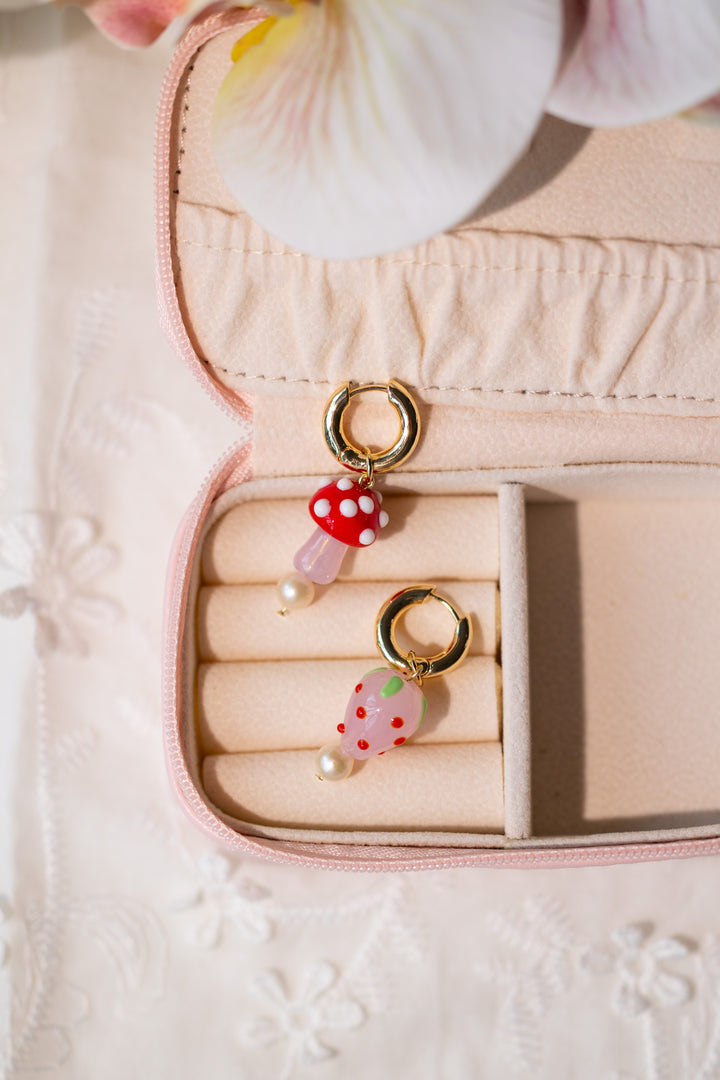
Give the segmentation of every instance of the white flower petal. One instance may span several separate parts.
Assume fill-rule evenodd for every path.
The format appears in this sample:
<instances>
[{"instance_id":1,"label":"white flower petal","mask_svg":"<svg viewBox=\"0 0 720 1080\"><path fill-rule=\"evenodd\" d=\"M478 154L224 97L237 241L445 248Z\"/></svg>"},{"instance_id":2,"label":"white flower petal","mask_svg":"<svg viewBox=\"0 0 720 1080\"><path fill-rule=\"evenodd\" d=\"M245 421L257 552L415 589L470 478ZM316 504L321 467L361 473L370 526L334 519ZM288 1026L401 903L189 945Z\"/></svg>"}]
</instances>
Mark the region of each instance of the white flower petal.
<instances>
[{"instance_id":1,"label":"white flower petal","mask_svg":"<svg viewBox=\"0 0 720 1080\"><path fill-rule=\"evenodd\" d=\"M276 970L266 970L257 974L250 982L251 989L256 993L272 1002L280 1008L286 1007L288 1000L286 989L281 975Z\"/></svg>"},{"instance_id":2,"label":"white flower petal","mask_svg":"<svg viewBox=\"0 0 720 1080\"><path fill-rule=\"evenodd\" d=\"M19 617L27 610L30 603L30 599L29 592L26 586L19 586L6 590L0 593L0 616L13 619Z\"/></svg>"},{"instance_id":3,"label":"white flower petal","mask_svg":"<svg viewBox=\"0 0 720 1080\"><path fill-rule=\"evenodd\" d=\"M59 519L56 524L53 546L56 556L58 565L66 567L81 553L93 544L97 531L95 524L90 518L77 516Z\"/></svg>"},{"instance_id":4,"label":"white flower petal","mask_svg":"<svg viewBox=\"0 0 720 1080\"><path fill-rule=\"evenodd\" d=\"M690 948L682 940L672 937L658 939L647 946L648 952L657 959L662 960L675 959L684 957L690 954Z\"/></svg>"},{"instance_id":5,"label":"white flower petal","mask_svg":"<svg viewBox=\"0 0 720 1080\"><path fill-rule=\"evenodd\" d=\"M559 0L359 0L300 2L292 16L279 20L261 41L241 55L220 89L213 120L213 141L221 175L242 206L276 237L305 252L332 259L368 256L407 247L465 220L522 153L537 126L557 66L561 29Z\"/></svg>"},{"instance_id":6,"label":"white flower petal","mask_svg":"<svg viewBox=\"0 0 720 1080\"><path fill-rule=\"evenodd\" d=\"M619 982L611 998L611 1009L619 1016L625 1019L632 1019L649 1009L650 1002L639 990L635 982L627 979Z\"/></svg>"},{"instance_id":7,"label":"white flower petal","mask_svg":"<svg viewBox=\"0 0 720 1080\"><path fill-rule=\"evenodd\" d=\"M611 0L589 0L586 21L573 50L549 98L547 110L564 119L589 126L619 126L652 121L685 109L716 93L720 87L720 4L715 0Z\"/></svg>"},{"instance_id":8,"label":"white flower petal","mask_svg":"<svg viewBox=\"0 0 720 1080\"><path fill-rule=\"evenodd\" d=\"M337 971L334 966L325 961L320 961L313 964L306 970L298 996L299 1001L306 1003L314 1002L326 992L335 982L337 978Z\"/></svg>"},{"instance_id":9,"label":"white flower petal","mask_svg":"<svg viewBox=\"0 0 720 1080\"><path fill-rule=\"evenodd\" d=\"M342 999L337 1001L327 1002L323 1001L320 1006L321 1027L333 1030L351 1030L360 1026L365 1020L365 1013L361 1006L355 1001L348 999Z\"/></svg>"},{"instance_id":10,"label":"white flower petal","mask_svg":"<svg viewBox=\"0 0 720 1080\"><path fill-rule=\"evenodd\" d=\"M239 901L231 913L231 917L241 936L251 944L260 944L268 941L272 936L273 928L270 922L261 910L254 909L249 902Z\"/></svg>"},{"instance_id":11,"label":"white flower petal","mask_svg":"<svg viewBox=\"0 0 720 1080\"><path fill-rule=\"evenodd\" d=\"M192 920L187 929L187 938L190 943L200 948L209 949L214 947L220 942L221 918L218 912L214 908L204 909L202 914Z\"/></svg>"},{"instance_id":12,"label":"white flower petal","mask_svg":"<svg viewBox=\"0 0 720 1080\"><path fill-rule=\"evenodd\" d=\"M313 1033L308 1033L303 1037L302 1041L298 1047L296 1056L297 1064L302 1068L307 1066L316 1064L336 1056L337 1051L329 1047L322 1043L318 1036Z\"/></svg>"},{"instance_id":13,"label":"white flower petal","mask_svg":"<svg viewBox=\"0 0 720 1080\"><path fill-rule=\"evenodd\" d=\"M678 975L663 971L658 971L652 979L648 988L648 992L656 1003L665 1008L679 1006L689 1001L692 995L692 985L688 979Z\"/></svg>"},{"instance_id":14,"label":"white flower petal","mask_svg":"<svg viewBox=\"0 0 720 1080\"><path fill-rule=\"evenodd\" d=\"M242 878L236 885L237 893L246 900L255 901L267 898L270 894L270 889L249 878Z\"/></svg>"},{"instance_id":15,"label":"white flower petal","mask_svg":"<svg viewBox=\"0 0 720 1080\"><path fill-rule=\"evenodd\" d=\"M720 125L720 94L717 94L684 111L681 115L683 119L696 123L711 126L715 126Z\"/></svg>"},{"instance_id":16,"label":"white flower petal","mask_svg":"<svg viewBox=\"0 0 720 1080\"><path fill-rule=\"evenodd\" d=\"M633 924L618 928L612 932L611 939L616 945L624 949L635 949L639 948L649 935L649 930L646 926L639 924Z\"/></svg>"},{"instance_id":17,"label":"white flower petal","mask_svg":"<svg viewBox=\"0 0 720 1080\"><path fill-rule=\"evenodd\" d=\"M39 557L44 557L49 547L49 526L47 518L43 515L35 513L27 513L15 517L0 525L0 562L15 570L31 581L36 561Z\"/></svg>"},{"instance_id":18,"label":"white flower petal","mask_svg":"<svg viewBox=\"0 0 720 1080\"><path fill-rule=\"evenodd\" d=\"M240 1036L245 1044L254 1048L265 1049L275 1044L284 1037L284 1033L274 1019L263 1017L257 1017L241 1027Z\"/></svg>"},{"instance_id":19,"label":"white flower petal","mask_svg":"<svg viewBox=\"0 0 720 1080\"><path fill-rule=\"evenodd\" d=\"M169 910L176 912L183 912L197 905L202 898L202 891L197 885L184 885L177 890L168 903Z\"/></svg>"},{"instance_id":20,"label":"white flower petal","mask_svg":"<svg viewBox=\"0 0 720 1080\"><path fill-rule=\"evenodd\" d=\"M67 562L66 569L76 583L82 585L89 581L114 569L118 562L118 554L116 549L110 545L100 544L95 544L73 555Z\"/></svg>"},{"instance_id":21,"label":"white flower petal","mask_svg":"<svg viewBox=\"0 0 720 1080\"><path fill-rule=\"evenodd\" d=\"M202 879L209 884L217 885L225 883L229 879L232 869L232 865L229 859L222 855L215 853L210 853L199 857L197 861L198 870Z\"/></svg>"}]
</instances>

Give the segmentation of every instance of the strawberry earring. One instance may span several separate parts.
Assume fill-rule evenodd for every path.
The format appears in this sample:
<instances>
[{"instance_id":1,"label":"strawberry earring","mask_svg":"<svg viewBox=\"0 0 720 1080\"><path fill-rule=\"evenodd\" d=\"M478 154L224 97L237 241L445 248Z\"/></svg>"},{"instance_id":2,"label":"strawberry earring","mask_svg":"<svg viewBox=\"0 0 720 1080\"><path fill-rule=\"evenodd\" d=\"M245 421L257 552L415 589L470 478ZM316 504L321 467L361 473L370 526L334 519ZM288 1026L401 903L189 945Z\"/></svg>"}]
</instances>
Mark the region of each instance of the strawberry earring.
<instances>
[{"instance_id":1,"label":"strawberry earring","mask_svg":"<svg viewBox=\"0 0 720 1080\"><path fill-rule=\"evenodd\" d=\"M313 602L315 584L327 585L336 579L348 547L367 547L374 543L389 517L382 507L382 495L374 489L376 475L396 468L415 450L420 434L420 418L413 397L398 383L392 380L386 384L369 384L352 388L348 382L339 388L328 401L323 418L323 431L326 443L339 463L360 477L346 476L326 483L315 492L309 502L309 513L317 528L293 558L294 571L284 576L278 583L278 595L282 604L281 615L309 606ZM355 447L345 436L343 421L344 414L353 396L366 391L385 391L400 420L400 429L395 443L386 451L377 453Z\"/></svg>"},{"instance_id":2,"label":"strawberry earring","mask_svg":"<svg viewBox=\"0 0 720 1080\"><path fill-rule=\"evenodd\" d=\"M427 703L421 688L424 679L446 674L461 663L468 651L472 640L472 625L468 616L460 614L448 600L437 592L434 585L416 585L401 590L386 601L377 617L375 632L376 644L381 657L391 666L377 668L363 675L355 686L347 706L344 720L336 726L341 735L340 744L324 746L316 756L316 775L318 779L332 781L344 779L351 774L356 760L363 760L404 744L423 722ZM398 646L395 635L395 623L410 606L424 602L430 598L437 600L448 610L455 620L453 640L446 650L430 657L418 657L413 651L403 652Z\"/></svg>"}]
</instances>

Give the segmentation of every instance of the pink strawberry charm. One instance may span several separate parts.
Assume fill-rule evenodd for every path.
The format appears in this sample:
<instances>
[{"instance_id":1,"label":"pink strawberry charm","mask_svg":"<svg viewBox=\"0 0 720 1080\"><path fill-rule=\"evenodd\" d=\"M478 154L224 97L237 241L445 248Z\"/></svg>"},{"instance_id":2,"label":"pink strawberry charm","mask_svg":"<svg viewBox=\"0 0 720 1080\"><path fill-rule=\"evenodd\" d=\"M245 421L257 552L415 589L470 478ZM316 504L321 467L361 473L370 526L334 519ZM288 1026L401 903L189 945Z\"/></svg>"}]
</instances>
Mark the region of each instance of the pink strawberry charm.
<instances>
[{"instance_id":1,"label":"pink strawberry charm","mask_svg":"<svg viewBox=\"0 0 720 1080\"><path fill-rule=\"evenodd\" d=\"M424 719L427 703L421 688L424 679L447 674L463 661L472 643L472 624L469 617L458 612L450 600L438 593L434 585L416 585L406 587L393 594L383 605L376 620L375 631L376 644L381 656L392 666L373 669L358 680L347 706L343 721L336 725L341 737L340 744L323 746L315 757L317 779L334 781L346 778L352 773L355 761L383 754L388 750L403 745L416 731ZM418 656L411 650L405 652L399 647L395 634L395 623L410 606L423 603L433 597L450 613L456 622L452 640L446 649L429 657Z\"/></svg>"},{"instance_id":2,"label":"pink strawberry charm","mask_svg":"<svg viewBox=\"0 0 720 1080\"><path fill-rule=\"evenodd\" d=\"M356 686L346 709L344 722L341 726L341 748L344 753L356 759L364 759L403 744L417 729L424 718L427 702L420 688L415 683L403 678L390 668L382 667L367 673Z\"/></svg>"},{"instance_id":3,"label":"pink strawberry charm","mask_svg":"<svg viewBox=\"0 0 720 1080\"><path fill-rule=\"evenodd\" d=\"M390 668L382 667L368 672L356 685L347 706L343 723L336 725L341 737L340 746L326 746L321 749L316 760L318 778L328 780L343 779L351 774L355 760L363 760L403 744L421 725L428 702L416 682L403 678Z\"/></svg>"}]
</instances>

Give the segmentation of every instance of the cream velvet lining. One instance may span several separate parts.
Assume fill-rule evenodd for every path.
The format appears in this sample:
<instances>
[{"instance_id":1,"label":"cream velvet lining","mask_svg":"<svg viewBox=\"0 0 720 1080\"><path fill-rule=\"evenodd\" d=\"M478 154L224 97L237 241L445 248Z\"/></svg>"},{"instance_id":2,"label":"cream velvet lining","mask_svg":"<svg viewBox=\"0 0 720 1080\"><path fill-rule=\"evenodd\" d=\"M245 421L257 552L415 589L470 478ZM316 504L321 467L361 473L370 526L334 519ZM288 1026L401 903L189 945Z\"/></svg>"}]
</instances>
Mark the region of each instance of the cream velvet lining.
<instances>
[{"instance_id":1,"label":"cream velvet lining","mask_svg":"<svg viewBox=\"0 0 720 1080\"><path fill-rule=\"evenodd\" d=\"M195 592L200 658L197 716L203 783L211 802L256 834L347 843L362 829L363 842L399 843L411 833L413 843L435 845L454 832L453 844L466 844L469 829L475 836L502 832L504 823L498 647L498 509L495 495L390 494L400 481L390 477L384 487L391 524L372 549L350 553L341 581L321 592L311 608L279 620L273 582L291 566L292 554L313 527L303 501L286 497L298 481L254 481L225 496L204 541L204 585ZM381 602L405 583L429 579L473 617L474 637L469 660L445 679L427 681L428 713L418 740L380 759L371 759L342 785L320 784L313 775L313 748L338 739L335 731L352 688L365 671L382 663L372 649L374 619ZM430 603L409 613L404 628L406 647L434 651L444 645L451 630L444 610ZM307 497L315 483L302 482Z\"/></svg>"},{"instance_id":2,"label":"cream velvet lining","mask_svg":"<svg viewBox=\"0 0 720 1080\"><path fill-rule=\"evenodd\" d=\"M638 150L622 172L615 161L630 144L627 135L591 135L569 168L576 187L562 173L519 207L497 211L416 248L377 259L326 262L301 255L270 237L229 197L213 167L208 125L215 91L227 67L233 31L211 41L196 57L181 104L183 131L175 213L175 240L178 287L198 353L221 383L237 391L325 396L342 381L395 377L422 392L425 401L519 411L593 411L691 416L720 415L720 367L716 361L716 343L720 338L720 254L699 221L717 218L711 179L717 177L714 134L690 136L676 121L643 129L644 165ZM567 133L551 124L539 140L536 158L551 157ZM638 185L614 199L628 210L625 220L610 208L608 169L618 183ZM568 207L564 235L541 235L542 222L562 230L564 196ZM616 232L621 224L637 220L636 232ZM593 169L604 185L586 186ZM584 197L585 218L572 217ZM519 182L516 174L508 182L508 195ZM693 205L690 223L683 208Z\"/></svg>"},{"instance_id":3,"label":"cream velvet lining","mask_svg":"<svg viewBox=\"0 0 720 1080\"><path fill-rule=\"evenodd\" d=\"M715 572L720 552L720 469L614 466L516 473L503 485L496 473L412 477L412 491L500 491L500 553L504 670L503 741L505 784L505 834L424 830L419 820L414 831L334 830L275 827L244 821L221 809L220 816L248 834L307 841L460 846L538 846L687 838L715 834L720 827L720 795L716 766L720 753L720 670L716 658L720 629L720 582ZM282 502L308 488L308 480L255 481L223 495L207 524L207 530L240 499L278 497ZM524 509L527 513L529 606L525 608L524 546ZM194 728L193 697L187 694L185 723ZM278 552L274 541L268 544L268 564L274 570ZM392 769L393 755L387 755L378 765ZM421 548L412 545L407 553L411 561ZM528 641L532 675L527 682ZM396 762L408 747L394 752Z\"/></svg>"}]
</instances>

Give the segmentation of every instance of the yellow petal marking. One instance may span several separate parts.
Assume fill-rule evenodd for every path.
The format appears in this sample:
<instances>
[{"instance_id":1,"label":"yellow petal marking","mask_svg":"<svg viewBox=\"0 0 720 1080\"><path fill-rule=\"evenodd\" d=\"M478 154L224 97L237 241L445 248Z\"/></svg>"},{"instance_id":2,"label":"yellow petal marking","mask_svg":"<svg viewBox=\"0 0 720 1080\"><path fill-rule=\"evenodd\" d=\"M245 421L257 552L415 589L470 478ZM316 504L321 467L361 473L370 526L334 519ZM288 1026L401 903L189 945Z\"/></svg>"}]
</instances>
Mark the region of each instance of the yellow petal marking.
<instances>
[{"instance_id":1,"label":"yellow petal marking","mask_svg":"<svg viewBox=\"0 0 720 1080\"><path fill-rule=\"evenodd\" d=\"M233 47L231 54L231 59L234 64L241 59L247 52L251 48L261 43L272 28L278 22L278 16L270 16L264 20L240 38ZM289 14L292 7L299 3L299 0L287 0L286 6L287 10L284 14Z\"/></svg>"},{"instance_id":2,"label":"yellow petal marking","mask_svg":"<svg viewBox=\"0 0 720 1080\"><path fill-rule=\"evenodd\" d=\"M269 17L252 29L237 41L233 47L231 54L231 58L234 64L241 59L249 49L256 45L261 43L267 34L273 26L278 21L276 17Z\"/></svg>"}]
</instances>

